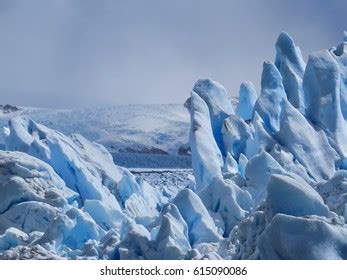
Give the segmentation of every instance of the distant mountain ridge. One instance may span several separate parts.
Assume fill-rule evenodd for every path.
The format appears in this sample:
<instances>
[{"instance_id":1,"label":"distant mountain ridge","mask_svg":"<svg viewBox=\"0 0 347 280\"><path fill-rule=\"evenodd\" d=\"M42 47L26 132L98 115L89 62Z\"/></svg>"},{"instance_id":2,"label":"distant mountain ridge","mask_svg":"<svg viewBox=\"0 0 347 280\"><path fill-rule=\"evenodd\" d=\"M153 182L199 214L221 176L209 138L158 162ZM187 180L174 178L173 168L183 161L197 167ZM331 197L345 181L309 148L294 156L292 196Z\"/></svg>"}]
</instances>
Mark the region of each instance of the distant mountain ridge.
<instances>
[{"instance_id":1,"label":"distant mountain ridge","mask_svg":"<svg viewBox=\"0 0 347 280\"><path fill-rule=\"evenodd\" d=\"M190 120L189 113L183 104L160 104L151 105L144 104L140 105L119 105L107 107L80 109L59 109L37 108L24 107L22 108L10 105L0 106L0 128L6 127L10 118L20 115L25 115L40 123L69 135L73 133L77 133L82 135L88 139L103 144L111 153L160 154L183 155L189 154L188 137L189 139ZM4 129L0 129L0 147L4 145ZM233 103L236 103L233 98Z\"/></svg>"},{"instance_id":2,"label":"distant mountain ridge","mask_svg":"<svg viewBox=\"0 0 347 280\"><path fill-rule=\"evenodd\" d=\"M8 105L4 106L0 106L0 127L6 127L9 118L20 115L25 115L40 123L57 130L61 131L66 134L78 133L84 136L88 139L105 145L110 152L114 153L167 154L172 154L176 155L185 150L188 142L189 126L189 115L186 109L181 105L123 105L101 108L95 108L71 110L36 108L24 108L20 109L15 106ZM4 145L4 132L1 128L0 139L0 144Z\"/></svg>"},{"instance_id":3,"label":"distant mountain ridge","mask_svg":"<svg viewBox=\"0 0 347 280\"><path fill-rule=\"evenodd\" d=\"M10 104L2 105L0 103L0 112L4 114L6 114L14 112L21 110L21 109L15 106L9 105Z\"/></svg>"}]
</instances>

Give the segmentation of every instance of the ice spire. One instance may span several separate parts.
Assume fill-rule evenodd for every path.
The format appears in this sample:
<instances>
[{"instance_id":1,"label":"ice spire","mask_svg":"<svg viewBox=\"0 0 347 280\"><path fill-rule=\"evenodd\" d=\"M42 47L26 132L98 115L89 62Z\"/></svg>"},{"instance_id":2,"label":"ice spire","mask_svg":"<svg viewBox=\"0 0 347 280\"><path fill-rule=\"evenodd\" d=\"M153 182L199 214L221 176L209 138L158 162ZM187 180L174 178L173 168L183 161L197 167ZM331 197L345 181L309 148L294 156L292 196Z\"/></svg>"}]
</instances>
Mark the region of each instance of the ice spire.
<instances>
[{"instance_id":1,"label":"ice spire","mask_svg":"<svg viewBox=\"0 0 347 280\"><path fill-rule=\"evenodd\" d=\"M306 112L305 111L305 98L302 86L302 82L305 69L306 65L302 57L301 51L295 44L292 38L286 32L282 32L278 38L276 45L276 55L275 64L282 76L283 80L283 85L288 99L290 103L302 113Z\"/></svg>"},{"instance_id":2,"label":"ice spire","mask_svg":"<svg viewBox=\"0 0 347 280\"><path fill-rule=\"evenodd\" d=\"M238 104L236 110L236 114L240 117L245 120L250 120L252 117L254 105L256 101L257 97L257 95L253 84L249 81L241 84L239 92L239 99Z\"/></svg>"}]
</instances>

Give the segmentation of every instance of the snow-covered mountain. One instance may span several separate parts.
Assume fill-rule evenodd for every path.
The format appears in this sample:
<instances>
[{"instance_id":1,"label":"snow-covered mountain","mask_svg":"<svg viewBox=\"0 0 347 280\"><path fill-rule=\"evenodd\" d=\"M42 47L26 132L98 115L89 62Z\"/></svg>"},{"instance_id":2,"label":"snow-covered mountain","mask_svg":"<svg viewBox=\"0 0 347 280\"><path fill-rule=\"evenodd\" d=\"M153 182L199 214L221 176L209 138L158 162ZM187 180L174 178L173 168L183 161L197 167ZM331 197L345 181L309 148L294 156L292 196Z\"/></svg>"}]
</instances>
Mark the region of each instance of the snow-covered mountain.
<instances>
[{"instance_id":1,"label":"snow-covered mountain","mask_svg":"<svg viewBox=\"0 0 347 280\"><path fill-rule=\"evenodd\" d=\"M0 116L7 115L5 114L10 114L15 112L20 111L20 107L19 109L18 107L7 104L5 105L0 105Z\"/></svg>"},{"instance_id":2,"label":"snow-covered mountain","mask_svg":"<svg viewBox=\"0 0 347 280\"><path fill-rule=\"evenodd\" d=\"M58 130L68 135L75 133L81 134L88 139L103 144L110 152L115 153L120 152L133 153L163 154L167 153L175 155L186 153L188 141L189 125L189 115L186 108L182 105L119 105L114 107L81 109L77 110L65 110L34 108L23 108L5 113L0 113L0 127L5 126L10 118L15 116L22 115L28 116L32 119L51 128ZM0 145L4 143L4 134L1 130L0 137Z\"/></svg>"},{"instance_id":3,"label":"snow-covered mountain","mask_svg":"<svg viewBox=\"0 0 347 280\"><path fill-rule=\"evenodd\" d=\"M197 81L186 104L190 114L189 144L191 149L194 178L187 174L189 184L172 186L161 180L151 180L151 185L125 168L115 165L112 156L105 147L77 134L66 135L36 122L21 112L12 112L20 116L12 118L4 131L6 151L0 151L0 259L44 258L101 259L347 259L347 166L346 162L347 104L346 76L347 72L347 35L338 47L312 54L306 64L292 38L283 32L277 40L275 62L264 62L260 96L249 81L240 86L240 101L235 110L224 87L211 79L202 79ZM141 118L132 117L137 127L144 123Z\"/></svg>"}]
</instances>

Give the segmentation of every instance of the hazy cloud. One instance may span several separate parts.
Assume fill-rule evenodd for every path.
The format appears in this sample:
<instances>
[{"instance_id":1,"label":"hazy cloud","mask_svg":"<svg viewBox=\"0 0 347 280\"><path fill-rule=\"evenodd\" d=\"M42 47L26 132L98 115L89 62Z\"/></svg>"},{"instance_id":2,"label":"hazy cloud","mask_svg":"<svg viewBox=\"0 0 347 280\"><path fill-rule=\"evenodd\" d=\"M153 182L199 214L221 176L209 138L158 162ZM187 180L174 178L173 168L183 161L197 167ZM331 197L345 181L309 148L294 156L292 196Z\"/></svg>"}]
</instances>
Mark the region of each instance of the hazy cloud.
<instances>
[{"instance_id":1,"label":"hazy cloud","mask_svg":"<svg viewBox=\"0 0 347 280\"><path fill-rule=\"evenodd\" d=\"M240 83L245 80L252 80L259 91L259 84L262 62L274 58L274 44L279 33L284 29L292 35L305 56L314 51L331 47L341 41L346 24L347 5L345 1L319 1L233 0L217 0L213 1L193 0L166 1L162 0L30 0L0 0L0 103L10 103L24 106L69 107L101 106L123 103L183 103L197 78L210 77L222 83L232 95L236 95Z\"/></svg>"}]
</instances>

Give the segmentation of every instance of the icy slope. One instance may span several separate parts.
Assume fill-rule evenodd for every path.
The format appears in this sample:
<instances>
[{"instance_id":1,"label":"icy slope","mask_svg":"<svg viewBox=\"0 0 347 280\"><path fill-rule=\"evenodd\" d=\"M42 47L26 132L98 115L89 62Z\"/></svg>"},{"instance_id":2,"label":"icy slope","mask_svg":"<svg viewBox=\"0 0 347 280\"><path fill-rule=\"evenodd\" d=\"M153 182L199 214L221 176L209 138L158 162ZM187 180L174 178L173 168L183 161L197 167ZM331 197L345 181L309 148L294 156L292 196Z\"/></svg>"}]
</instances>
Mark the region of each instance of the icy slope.
<instances>
[{"instance_id":1,"label":"icy slope","mask_svg":"<svg viewBox=\"0 0 347 280\"><path fill-rule=\"evenodd\" d=\"M85 210L93 216L96 207L99 211L105 212L104 217L93 217L103 223L106 229L115 227L119 227L122 220L121 208L124 207L127 214L135 218L144 221L158 215L156 207L160 200L159 194L146 183L135 178L128 170L115 166L111 156L104 147L98 144L90 142L81 136L74 134L69 138L58 132L37 124L29 119L21 117L11 119L9 123L9 134L6 140L6 149L25 152L46 162L52 166L69 187L79 194L78 200L79 206L84 206Z\"/></svg>"},{"instance_id":2,"label":"icy slope","mask_svg":"<svg viewBox=\"0 0 347 280\"><path fill-rule=\"evenodd\" d=\"M37 238L31 241L30 245L42 244L54 246L54 255L58 249L60 255L71 257L82 252L70 252L70 250L81 250L87 240L94 240L100 242L107 233L119 239L126 229L126 223L150 224L159 217L159 210L164 198L159 192L140 179L133 176L128 170L115 166L111 156L103 146L90 142L79 135L66 136L24 117L15 117L9 123L8 136L6 140L6 148L15 152L1 152L1 169L3 178L1 188L2 206L0 223L2 231L6 234L6 229L14 227L29 235L35 233Z\"/></svg>"},{"instance_id":3,"label":"icy slope","mask_svg":"<svg viewBox=\"0 0 347 280\"><path fill-rule=\"evenodd\" d=\"M120 105L112 107L83 109L77 110L64 110L33 108L23 108L20 110L7 113L0 113L0 127L7 125L8 120L14 116L23 115L27 116L39 123L68 135L75 133L81 134L88 139L102 144L111 152L115 153L120 151L131 153L168 153L173 154L184 153L188 143L189 121L189 115L183 105ZM0 135L0 145L4 143L4 135L1 128Z\"/></svg>"},{"instance_id":4,"label":"icy slope","mask_svg":"<svg viewBox=\"0 0 347 280\"><path fill-rule=\"evenodd\" d=\"M170 191L166 188L154 188L140 178L133 175L126 169L114 165L111 155L103 146L89 141L80 135L74 134L69 137L59 132L41 125L26 117L20 116L11 119L6 130L6 147L8 151L0 151L0 173L1 177L0 190L0 258L8 259L19 258L66 258L70 259L101 258L122 259L201 258L216 250L222 237L214 220L198 195L187 189ZM175 238L182 230L185 232L179 241Z\"/></svg>"}]
</instances>

